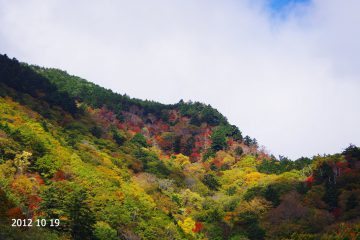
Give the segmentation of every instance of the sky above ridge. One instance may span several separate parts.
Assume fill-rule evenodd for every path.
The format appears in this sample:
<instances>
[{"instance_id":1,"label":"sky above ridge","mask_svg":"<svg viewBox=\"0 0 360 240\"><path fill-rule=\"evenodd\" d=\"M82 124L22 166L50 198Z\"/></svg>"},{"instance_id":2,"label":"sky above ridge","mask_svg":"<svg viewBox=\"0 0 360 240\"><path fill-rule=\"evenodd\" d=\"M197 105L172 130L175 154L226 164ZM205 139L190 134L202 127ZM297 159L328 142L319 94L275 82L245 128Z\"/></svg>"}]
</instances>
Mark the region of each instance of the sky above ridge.
<instances>
[{"instance_id":1,"label":"sky above ridge","mask_svg":"<svg viewBox=\"0 0 360 240\"><path fill-rule=\"evenodd\" d=\"M155 100L165 103L174 103L182 99L208 103L219 110L244 133L254 137L272 153L293 158L341 151L351 143L360 145L360 39L360 0L241 0L206 1L166 0L103 1L37 0L0 0L0 52L29 63L62 69L120 93L125 93L133 97Z\"/></svg>"}]
</instances>

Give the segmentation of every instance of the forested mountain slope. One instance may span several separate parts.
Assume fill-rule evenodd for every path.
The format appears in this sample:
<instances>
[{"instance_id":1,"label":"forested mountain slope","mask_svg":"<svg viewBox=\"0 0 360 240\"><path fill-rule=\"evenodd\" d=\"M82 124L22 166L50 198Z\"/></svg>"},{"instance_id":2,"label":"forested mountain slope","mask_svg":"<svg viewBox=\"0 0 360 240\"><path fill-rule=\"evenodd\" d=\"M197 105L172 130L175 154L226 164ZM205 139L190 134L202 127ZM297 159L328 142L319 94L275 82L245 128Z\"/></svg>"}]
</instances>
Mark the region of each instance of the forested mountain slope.
<instances>
[{"instance_id":1,"label":"forested mountain slope","mask_svg":"<svg viewBox=\"0 0 360 240\"><path fill-rule=\"evenodd\" d=\"M277 159L258 147L256 139L245 136L220 113L209 105L182 101L170 105L136 99L113 92L57 69L48 69L21 63L4 55L0 55L0 239L200 239L359 239L360 193L360 148L351 145L338 154L299 159L293 162L284 157ZM33 219L33 226L12 227L12 219ZM47 219L48 224L43 227L34 226L38 219ZM59 227L49 226L50 219L60 219Z\"/></svg>"}]
</instances>

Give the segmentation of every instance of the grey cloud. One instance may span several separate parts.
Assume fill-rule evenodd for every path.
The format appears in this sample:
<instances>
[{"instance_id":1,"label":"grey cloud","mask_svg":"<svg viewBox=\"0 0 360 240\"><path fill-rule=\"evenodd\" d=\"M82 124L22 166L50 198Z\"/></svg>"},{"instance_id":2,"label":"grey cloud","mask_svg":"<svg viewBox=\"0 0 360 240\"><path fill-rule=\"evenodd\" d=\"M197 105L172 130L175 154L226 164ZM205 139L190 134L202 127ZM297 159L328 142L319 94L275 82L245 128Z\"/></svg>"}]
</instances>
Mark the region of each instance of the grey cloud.
<instances>
[{"instance_id":1,"label":"grey cloud","mask_svg":"<svg viewBox=\"0 0 360 240\"><path fill-rule=\"evenodd\" d=\"M357 105L360 101L359 87L360 31L357 26L360 22L360 17L357 13L360 3L356 1L317 0L306 6L294 6L285 20L274 19L264 6L264 1L70 1L0 1L0 51L23 61L44 66L61 68L111 89L134 97L152 99L167 103L174 103L181 99L190 99L209 103L221 111L246 134L255 137L273 153L287 155L293 158L321 153L331 153L340 151L350 143L360 144L360 111Z\"/></svg>"}]
</instances>

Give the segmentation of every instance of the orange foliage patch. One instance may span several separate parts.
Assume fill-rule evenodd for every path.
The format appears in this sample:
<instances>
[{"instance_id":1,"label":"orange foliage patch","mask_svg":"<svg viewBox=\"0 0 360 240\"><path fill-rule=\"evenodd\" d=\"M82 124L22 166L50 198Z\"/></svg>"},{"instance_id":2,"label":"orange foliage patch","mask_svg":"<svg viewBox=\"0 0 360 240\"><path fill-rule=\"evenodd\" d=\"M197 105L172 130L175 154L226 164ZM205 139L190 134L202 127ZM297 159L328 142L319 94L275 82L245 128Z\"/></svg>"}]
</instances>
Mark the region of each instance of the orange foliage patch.
<instances>
[{"instance_id":1,"label":"orange foliage patch","mask_svg":"<svg viewBox=\"0 0 360 240\"><path fill-rule=\"evenodd\" d=\"M196 222L195 225L195 227L191 230L195 233L197 233L203 230L204 229L204 225L200 222Z\"/></svg>"},{"instance_id":2,"label":"orange foliage patch","mask_svg":"<svg viewBox=\"0 0 360 240\"><path fill-rule=\"evenodd\" d=\"M306 183L309 188L313 183L314 181L314 178L312 175L310 176L306 179Z\"/></svg>"},{"instance_id":3,"label":"orange foliage patch","mask_svg":"<svg viewBox=\"0 0 360 240\"><path fill-rule=\"evenodd\" d=\"M7 211L7 215L9 218L24 219L25 217L22 212L22 210L18 207L14 207L16 208L11 208Z\"/></svg>"},{"instance_id":4,"label":"orange foliage patch","mask_svg":"<svg viewBox=\"0 0 360 240\"><path fill-rule=\"evenodd\" d=\"M63 171L59 170L54 174L54 175L52 179L54 181L61 181L65 180L65 173Z\"/></svg>"},{"instance_id":5,"label":"orange foliage patch","mask_svg":"<svg viewBox=\"0 0 360 240\"><path fill-rule=\"evenodd\" d=\"M36 173L35 178L39 185L43 185L44 183L44 181L38 173L37 175Z\"/></svg>"}]
</instances>

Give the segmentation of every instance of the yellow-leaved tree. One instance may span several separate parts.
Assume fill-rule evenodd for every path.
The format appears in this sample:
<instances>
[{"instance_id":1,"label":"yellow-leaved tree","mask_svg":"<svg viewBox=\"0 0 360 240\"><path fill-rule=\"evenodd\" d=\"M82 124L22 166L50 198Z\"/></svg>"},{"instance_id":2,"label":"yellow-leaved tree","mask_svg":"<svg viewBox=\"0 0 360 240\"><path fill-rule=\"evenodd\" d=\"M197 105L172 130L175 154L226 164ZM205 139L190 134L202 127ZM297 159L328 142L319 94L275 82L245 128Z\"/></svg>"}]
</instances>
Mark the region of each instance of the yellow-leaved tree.
<instances>
[{"instance_id":1,"label":"yellow-leaved tree","mask_svg":"<svg viewBox=\"0 0 360 240\"><path fill-rule=\"evenodd\" d=\"M32 153L24 151L20 154L16 154L14 161L14 164L17 169L17 174L21 174L25 172L27 168L30 164L29 159L32 155Z\"/></svg>"},{"instance_id":2,"label":"yellow-leaved tree","mask_svg":"<svg viewBox=\"0 0 360 240\"><path fill-rule=\"evenodd\" d=\"M188 217L183 220L184 221L179 220L178 223L178 224L185 233L193 236L196 234L193 231L193 230L195 227L195 221L190 217Z\"/></svg>"}]
</instances>

